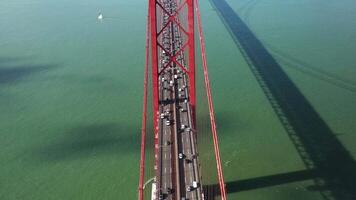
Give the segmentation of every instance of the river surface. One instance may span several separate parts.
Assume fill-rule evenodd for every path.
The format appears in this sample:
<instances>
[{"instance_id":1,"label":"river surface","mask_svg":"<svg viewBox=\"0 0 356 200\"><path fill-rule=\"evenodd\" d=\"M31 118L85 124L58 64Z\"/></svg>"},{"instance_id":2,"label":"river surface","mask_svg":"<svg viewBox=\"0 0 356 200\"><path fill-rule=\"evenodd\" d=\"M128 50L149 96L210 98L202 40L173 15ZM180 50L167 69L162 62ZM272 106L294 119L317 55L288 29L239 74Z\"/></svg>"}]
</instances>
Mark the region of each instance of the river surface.
<instances>
[{"instance_id":1,"label":"river surface","mask_svg":"<svg viewBox=\"0 0 356 200\"><path fill-rule=\"evenodd\" d=\"M356 11L356 2L352 0L307 1L285 0L212 0L201 2L202 21L206 40L207 55L216 115L224 172L230 199L252 200L316 200L331 199L342 200L355 199L356 169L354 160L356 156ZM0 0L0 200L59 200L136 199L137 194L144 54L147 2L140 0L105 0L101 1L87 0ZM198 113L199 146L204 184L216 184L214 159L210 135L206 103L201 73L197 85L199 100ZM99 12L103 13L105 19L101 22L96 19ZM147 179L152 175L152 171L147 173Z\"/></svg>"}]
</instances>

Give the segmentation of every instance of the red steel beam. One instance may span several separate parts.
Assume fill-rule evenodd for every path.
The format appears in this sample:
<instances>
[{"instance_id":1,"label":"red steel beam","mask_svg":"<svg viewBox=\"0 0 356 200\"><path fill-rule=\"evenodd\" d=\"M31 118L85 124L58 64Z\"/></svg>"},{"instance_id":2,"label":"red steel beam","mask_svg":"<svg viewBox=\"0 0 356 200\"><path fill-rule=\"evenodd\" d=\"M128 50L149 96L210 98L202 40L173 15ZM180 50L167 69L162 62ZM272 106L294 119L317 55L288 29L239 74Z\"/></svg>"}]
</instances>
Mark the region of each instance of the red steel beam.
<instances>
[{"instance_id":1,"label":"red steel beam","mask_svg":"<svg viewBox=\"0 0 356 200\"><path fill-rule=\"evenodd\" d=\"M221 197L222 200L226 200L227 199L226 195L225 186L222 168L219 149L218 138L216 129L216 125L214 111L209 78L208 73L206 57L204 38L203 36L201 19L200 12L198 4L198 0L195 0L196 6L195 5L197 16L198 27L200 42L201 54L203 63L204 79L205 81L206 93L208 100L210 116L210 119L212 131L214 147L216 163L217 167L219 184L220 189Z\"/></svg>"},{"instance_id":2,"label":"red steel beam","mask_svg":"<svg viewBox=\"0 0 356 200\"><path fill-rule=\"evenodd\" d=\"M157 49L158 51L157 42L157 4L156 6L157 1L155 0L149 0L150 25L151 39L151 49L152 79L153 110L153 114L154 136L154 140L155 162L155 168L156 176L158 173L158 139L158 124L159 104L159 100L158 69L158 58Z\"/></svg>"},{"instance_id":3,"label":"red steel beam","mask_svg":"<svg viewBox=\"0 0 356 200\"><path fill-rule=\"evenodd\" d=\"M179 27L181 31L187 35L187 41L179 51L175 52L174 55L170 53L169 57L170 57L169 63L165 64L167 65L161 69L161 71L165 70L168 66L174 63L179 67L187 74L189 81L189 101L192 109L193 121L194 128L196 128L196 92L195 59L195 28L194 23L195 25L194 12L194 0L186 0L181 3L175 13L171 14L156 0L158 6L162 11L170 16L168 22L164 25L163 25L162 29L158 31L156 36L159 36L162 32L167 27L169 23L173 23ZM188 67L182 65L176 61L176 56L187 51L188 57ZM180 21L179 17L187 17L188 27L184 28ZM184 11L183 9L185 6L187 9L187 16L182 15ZM167 52L167 50L162 48L162 46L156 40L157 46L161 48Z\"/></svg>"},{"instance_id":4,"label":"red steel beam","mask_svg":"<svg viewBox=\"0 0 356 200\"><path fill-rule=\"evenodd\" d=\"M187 0L186 3L187 3L188 15L188 36L189 56L189 64L188 62L189 68L189 100L191 105L192 111L193 123L195 130L196 128L196 96L195 75L195 42L194 17L194 1L192 0Z\"/></svg>"},{"instance_id":5,"label":"red steel beam","mask_svg":"<svg viewBox=\"0 0 356 200\"><path fill-rule=\"evenodd\" d=\"M164 9L159 0L149 0L148 37L146 42L148 42L148 46L151 45L151 63L153 108L154 143L155 165L156 178L159 173L158 158L159 142L158 138L159 128L158 124L159 116L159 80L158 80L160 73L159 69L160 61L158 57L158 50L163 49L158 40L163 29L167 28L169 23L174 23L182 31L186 34L187 38L186 44L178 51L173 53L171 52L169 56L170 60L167 66L174 63L184 71L188 77L189 85L189 100L192 112L193 124L195 130L196 128L196 103L195 68L195 51L194 8L194 0L186 0L181 4L176 12L171 15L168 11ZM139 189L139 200L143 200L144 163L144 149L142 149L145 145L144 142L146 130L146 124L142 121L143 124L142 131L141 152L140 178ZM188 55L188 65L183 65L176 61L176 57L180 54L184 54ZM166 25L162 25L158 14L168 13L170 18ZM179 22L180 17L185 17L184 22L188 22L187 27L183 27L180 21ZM145 69L145 87L147 88L147 81L146 77L148 73L148 65L146 64L147 69ZM144 101L147 101L147 92L144 95ZM187 15L185 15L183 7L186 7ZM149 56L146 54L146 61L148 64ZM143 115L146 115L146 108L145 106ZM149 47L146 46L146 51L149 52ZM160 70L164 70L165 67L161 66ZM159 183L157 183L157 188L160 188ZM151 42L149 44L149 38ZM145 118L146 121L147 116ZM145 130L143 130L144 126Z\"/></svg>"}]
</instances>

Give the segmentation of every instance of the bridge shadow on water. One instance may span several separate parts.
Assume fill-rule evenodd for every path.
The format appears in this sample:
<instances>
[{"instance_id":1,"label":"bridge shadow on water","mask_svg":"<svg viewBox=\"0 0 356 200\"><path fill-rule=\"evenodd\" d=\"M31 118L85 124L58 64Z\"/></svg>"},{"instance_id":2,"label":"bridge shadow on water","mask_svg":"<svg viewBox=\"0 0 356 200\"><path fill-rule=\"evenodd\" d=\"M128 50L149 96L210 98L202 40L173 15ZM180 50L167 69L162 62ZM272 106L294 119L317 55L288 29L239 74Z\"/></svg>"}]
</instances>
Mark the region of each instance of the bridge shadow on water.
<instances>
[{"instance_id":1,"label":"bridge shadow on water","mask_svg":"<svg viewBox=\"0 0 356 200\"><path fill-rule=\"evenodd\" d=\"M332 131L297 87L283 70L282 68L260 41L242 20L224 0L210 0L226 27L248 63L250 68L278 117L296 148L307 169L302 171L293 172L255 178L247 180L242 180L227 182L227 191L230 193L247 190L305 180L314 180L314 185L307 189L319 191L325 199L346 200L356 199L356 163L348 151L336 137Z\"/></svg>"}]
</instances>

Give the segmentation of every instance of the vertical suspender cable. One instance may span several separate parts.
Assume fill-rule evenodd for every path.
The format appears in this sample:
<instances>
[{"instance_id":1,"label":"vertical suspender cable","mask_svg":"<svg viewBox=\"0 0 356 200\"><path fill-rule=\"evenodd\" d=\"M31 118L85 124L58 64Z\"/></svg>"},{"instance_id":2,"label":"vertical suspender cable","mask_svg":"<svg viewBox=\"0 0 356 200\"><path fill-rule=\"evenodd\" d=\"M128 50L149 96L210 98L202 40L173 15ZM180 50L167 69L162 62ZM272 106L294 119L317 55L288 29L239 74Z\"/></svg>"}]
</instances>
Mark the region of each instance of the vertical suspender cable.
<instances>
[{"instance_id":1,"label":"vertical suspender cable","mask_svg":"<svg viewBox=\"0 0 356 200\"><path fill-rule=\"evenodd\" d=\"M222 169L221 161L220 157L218 140L215 121L214 110L211 93L210 83L208 73L206 57L204 40L202 27L201 18L200 12L198 4L198 0L194 0L196 5L195 7L197 15L197 19L199 35L201 52L202 60L203 64L204 78L206 90L206 93L208 100L210 117L213 139L215 154L217 169L218 173L219 187L220 185L221 199L223 200L227 200L226 195L224 179Z\"/></svg>"},{"instance_id":2,"label":"vertical suspender cable","mask_svg":"<svg viewBox=\"0 0 356 200\"><path fill-rule=\"evenodd\" d=\"M145 169L145 148L146 132L147 112L147 95L148 89L147 91L148 75L149 55L149 40L150 20L150 13L149 11L147 16L146 37L146 47L145 45L146 51L146 57L144 73L144 84L143 105L142 119L141 138L141 148L140 167L139 188L139 193L138 200L142 200L144 199L143 190L144 179Z\"/></svg>"}]
</instances>

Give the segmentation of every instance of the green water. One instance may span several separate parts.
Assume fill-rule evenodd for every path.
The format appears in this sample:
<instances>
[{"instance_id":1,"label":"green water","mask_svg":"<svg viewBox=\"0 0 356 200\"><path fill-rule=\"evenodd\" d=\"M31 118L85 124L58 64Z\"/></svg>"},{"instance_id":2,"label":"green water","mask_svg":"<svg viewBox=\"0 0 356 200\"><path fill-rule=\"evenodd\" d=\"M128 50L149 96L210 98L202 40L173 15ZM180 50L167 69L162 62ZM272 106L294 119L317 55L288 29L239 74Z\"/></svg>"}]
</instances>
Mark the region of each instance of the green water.
<instances>
[{"instance_id":1,"label":"green water","mask_svg":"<svg viewBox=\"0 0 356 200\"><path fill-rule=\"evenodd\" d=\"M145 33L146 1L104 0L106 1L1 0L0 8L0 199L8 200L19 199L135 199L138 179L139 144ZM305 1L229 0L228 3L273 56L335 135L352 156L356 157L356 105L356 70L355 66L356 38L356 3L351 0L341 1ZM247 63L218 14L208 0L200 3L206 38L207 53L225 176L226 182L231 183L302 170L306 167ZM282 184L271 183L262 186L257 183L245 184L252 187L237 192L232 190L228 199L264 200L273 199L317 200L324 199L311 177L296 181L286 181ZM200 151L205 183L213 184L216 179L212 174L214 166L212 152L206 151L208 140L208 116L203 104L198 109L200 132ZM99 11L109 18L101 22L95 20ZM204 100L202 83L198 83L199 97Z\"/></svg>"}]
</instances>

